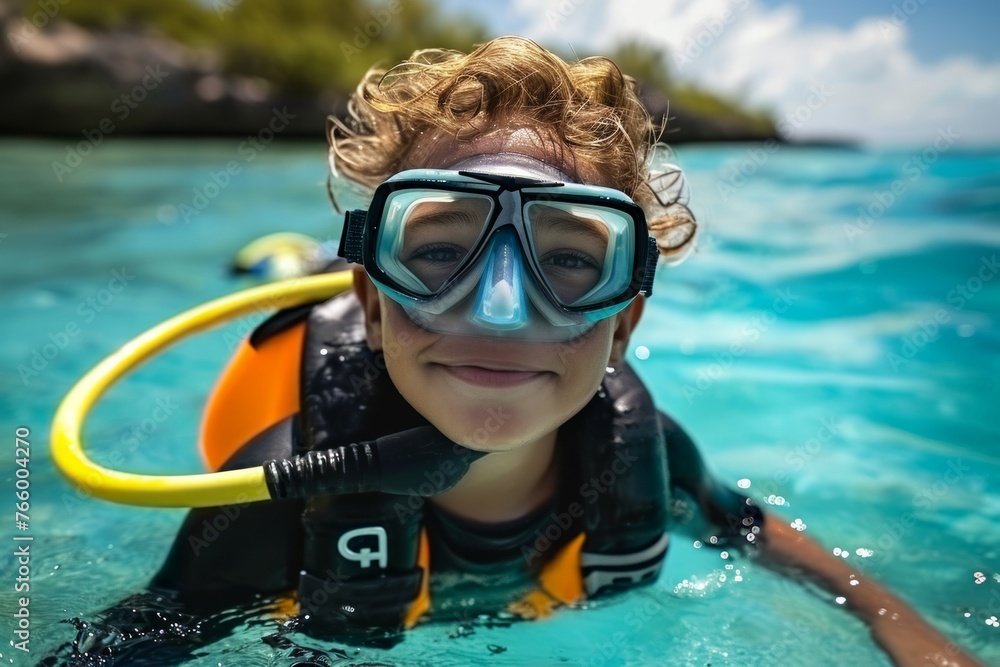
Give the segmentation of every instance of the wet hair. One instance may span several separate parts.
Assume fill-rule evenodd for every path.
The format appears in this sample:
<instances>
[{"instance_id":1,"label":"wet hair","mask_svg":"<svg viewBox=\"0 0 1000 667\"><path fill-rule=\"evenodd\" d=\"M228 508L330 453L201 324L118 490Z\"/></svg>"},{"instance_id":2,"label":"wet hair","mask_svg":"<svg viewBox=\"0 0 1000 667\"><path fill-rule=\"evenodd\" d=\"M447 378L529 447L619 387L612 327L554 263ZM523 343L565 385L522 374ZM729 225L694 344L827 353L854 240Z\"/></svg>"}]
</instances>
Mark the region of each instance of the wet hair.
<instances>
[{"instance_id":1,"label":"wet hair","mask_svg":"<svg viewBox=\"0 0 1000 667\"><path fill-rule=\"evenodd\" d=\"M664 257L684 256L693 244L696 221L687 206L687 191L681 170L668 162L669 149L657 143L658 133L638 96L636 82L607 57L589 57L570 64L529 39L500 36L465 54L455 50L433 49L415 51L409 59L387 71L374 66L365 74L349 101L346 119L331 118L328 127L331 170L371 189L403 168L415 139L426 133L444 133L459 140L470 140L504 125L530 127L568 147L578 160L588 161L603 177L605 185L623 191L645 210L649 227Z\"/></svg>"}]
</instances>

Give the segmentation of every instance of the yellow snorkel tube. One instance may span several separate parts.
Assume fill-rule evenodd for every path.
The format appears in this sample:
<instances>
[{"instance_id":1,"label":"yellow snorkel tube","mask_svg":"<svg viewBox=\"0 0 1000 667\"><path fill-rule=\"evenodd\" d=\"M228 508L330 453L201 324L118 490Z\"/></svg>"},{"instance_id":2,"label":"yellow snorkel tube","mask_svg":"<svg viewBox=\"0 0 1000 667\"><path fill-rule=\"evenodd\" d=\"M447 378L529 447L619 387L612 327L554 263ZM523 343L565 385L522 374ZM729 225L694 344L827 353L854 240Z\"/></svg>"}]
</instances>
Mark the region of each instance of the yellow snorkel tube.
<instances>
[{"instance_id":1,"label":"yellow snorkel tube","mask_svg":"<svg viewBox=\"0 0 1000 667\"><path fill-rule=\"evenodd\" d=\"M95 464L87 456L83 447L82 432L84 420L96 402L112 384L145 361L182 339L266 306L277 309L330 298L350 288L352 284L351 271L295 279L256 287L214 300L169 319L127 343L88 372L67 394L56 411L52 428L51 452L55 465L75 486L92 495L120 503L150 506L175 507L199 507L248 502L270 498L262 468L179 476L151 476L114 471Z\"/></svg>"},{"instance_id":2,"label":"yellow snorkel tube","mask_svg":"<svg viewBox=\"0 0 1000 667\"><path fill-rule=\"evenodd\" d=\"M260 467L202 474L159 476L114 471L93 463L83 450L82 430L86 416L106 390L129 371L183 338L264 307L278 309L329 299L352 287L352 272L345 271L266 284L212 301L167 320L130 341L91 370L70 390L56 411L53 423L51 451L56 466L75 486L93 496L124 504L164 507L204 507L321 495L372 492L407 494L422 481L425 471L440 469L444 458L451 458L453 465L443 469L453 471L429 495L449 489L465 474L470 464L482 454L452 443L429 425L367 441L266 462Z\"/></svg>"}]
</instances>

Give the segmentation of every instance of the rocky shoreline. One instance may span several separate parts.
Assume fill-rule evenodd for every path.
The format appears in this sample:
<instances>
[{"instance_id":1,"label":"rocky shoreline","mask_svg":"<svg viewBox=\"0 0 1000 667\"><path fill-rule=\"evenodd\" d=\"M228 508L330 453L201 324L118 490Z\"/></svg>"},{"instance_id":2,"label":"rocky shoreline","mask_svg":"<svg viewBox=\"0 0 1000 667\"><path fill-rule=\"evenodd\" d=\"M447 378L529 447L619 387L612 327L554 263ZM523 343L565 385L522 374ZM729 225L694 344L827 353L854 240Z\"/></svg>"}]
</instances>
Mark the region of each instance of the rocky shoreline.
<instances>
[{"instance_id":1,"label":"rocky shoreline","mask_svg":"<svg viewBox=\"0 0 1000 667\"><path fill-rule=\"evenodd\" d=\"M282 129L282 137L323 137L327 116L344 114L347 97L341 94L298 95L279 89L262 79L224 75L217 57L210 50L194 50L148 31L95 32L58 20L41 26L20 17L0 16L0 86L4 100L0 110L0 135L82 137L95 141L111 134L134 136L227 136L255 135L272 124L277 113L287 120ZM701 117L671 104L661 94L650 94L644 100L657 123L670 111L664 140L670 143L721 141L757 141L782 138L729 118Z\"/></svg>"}]
</instances>

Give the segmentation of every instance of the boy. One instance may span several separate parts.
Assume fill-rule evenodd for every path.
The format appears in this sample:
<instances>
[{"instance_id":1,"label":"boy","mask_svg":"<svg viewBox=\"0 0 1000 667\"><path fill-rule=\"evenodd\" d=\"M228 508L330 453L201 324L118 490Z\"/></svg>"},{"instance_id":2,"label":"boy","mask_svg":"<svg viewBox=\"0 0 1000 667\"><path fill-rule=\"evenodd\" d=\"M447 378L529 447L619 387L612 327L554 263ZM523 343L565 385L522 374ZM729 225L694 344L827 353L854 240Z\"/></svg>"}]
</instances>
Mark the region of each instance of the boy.
<instances>
[{"instance_id":1,"label":"boy","mask_svg":"<svg viewBox=\"0 0 1000 667\"><path fill-rule=\"evenodd\" d=\"M202 434L209 460L233 470L307 450L366 440L429 423L462 448L482 453L451 489L433 471L410 496L368 494L246 506L213 543L193 548L191 539L223 509L193 510L152 588L191 601L296 592L299 613L319 635L353 626L395 629L431 617L506 609L526 617L544 616L559 604L654 581L668 548L667 508L670 495L682 490L696 501L719 540L756 550L763 563L803 575L847 600L846 606L868 623L875 639L898 664L976 665L900 600L749 500L714 482L689 438L668 416L658 412L623 357L651 286L657 255L676 256L691 247L695 221L681 202L679 174L649 174L649 119L630 80L609 60L594 58L569 65L530 41L500 37L467 54L425 50L387 73L372 70L352 98L350 119L331 127L331 170L375 191L369 208L348 214L341 250L356 267L353 295L280 314L259 328L234 359L211 399Z\"/></svg>"}]
</instances>

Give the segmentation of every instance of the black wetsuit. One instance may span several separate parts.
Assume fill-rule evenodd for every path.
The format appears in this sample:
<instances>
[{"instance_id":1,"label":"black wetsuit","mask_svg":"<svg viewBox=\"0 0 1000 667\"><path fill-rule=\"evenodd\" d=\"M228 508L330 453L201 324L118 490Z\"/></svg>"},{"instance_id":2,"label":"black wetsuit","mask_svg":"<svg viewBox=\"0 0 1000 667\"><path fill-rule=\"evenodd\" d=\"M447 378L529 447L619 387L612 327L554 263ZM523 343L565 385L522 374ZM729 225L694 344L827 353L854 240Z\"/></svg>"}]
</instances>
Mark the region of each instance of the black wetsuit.
<instances>
[{"instance_id":1,"label":"black wetsuit","mask_svg":"<svg viewBox=\"0 0 1000 667\"><path fill-rule=\"evenodd\" d=\"M150 595L104 612L96 627L139 627L186 611L223 608L257 601L262 596L280 596L299 587L301 604L304 568L326 582L350 580L351 569L333 572L323 564L336 562L335 554L323 534L330 522L380 512L387 515L399 511L399 497L367 494L354 498L325 498L193 509L185 519L162 568L150 581ZM370 600L371 608L356 618L370 625L398 621L400 601L412 600L420 583L420 571L413 571L420 527L426 528L433 556L430 582L435 615L450 616L496 610L534 587L534 577L547 559L583 530L591 534L584 518L571 518L566 508L579 501L584 484L575 443L567 443L562 434L571 430L573 420L561 429L557 452L560 474L557 494L543 507L520 519L500 524L480 524L451 515L423 502L421 520L402 527L406 543L412 542L412 552L393 550L398 577L391 589L351 590L345 598ZM760 527L760 513L745 497L715 482L687 434L668 416L660 412L653 420L662 437L671 496L692 499L722 544L733 541L746 546L746 533ZM253 438L224 464L222 471L253 467L271 459L282 459L314 447L330 446L336 426L316 415L345 394L326 368L310 368L308 358L303 367L305 412L275 425ZM372 398L383 405L382 415L342 414L346 431L367 439L406 429L423 420L399 395L386 376ZM615 373L613 385L631 389L642 384L626 364ZM253 334L259 338L271 329L286 327L304 312L283 313ZM530 557L540 538L555 523L560 530L551 530L545 557ZM204 629L200 638L210 642L230 630L226 626ZM306 341L305 345L327 345L352 340L356 348L356 327L353 339ZM657 499L664 518L672 498ZM337 603L338 590L329 590L331 600ZM135 611L144 605L155 613ZM337 613L326 620L343 620ZM312 386L307 378L320 378Z\"/></svg>"}]
</instances>

